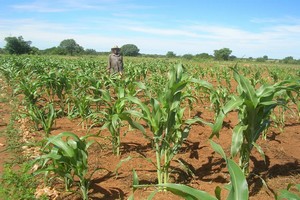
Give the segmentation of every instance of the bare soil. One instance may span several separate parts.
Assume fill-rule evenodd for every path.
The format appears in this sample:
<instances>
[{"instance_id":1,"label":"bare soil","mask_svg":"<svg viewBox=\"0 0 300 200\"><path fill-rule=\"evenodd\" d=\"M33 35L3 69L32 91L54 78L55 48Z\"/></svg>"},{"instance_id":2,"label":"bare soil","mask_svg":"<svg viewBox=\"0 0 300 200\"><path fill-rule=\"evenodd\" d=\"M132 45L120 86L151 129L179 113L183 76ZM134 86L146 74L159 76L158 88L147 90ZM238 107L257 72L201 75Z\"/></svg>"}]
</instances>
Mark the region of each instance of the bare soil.
<instances>
[{"instance_id":1,"label":"bare soil","mask_svg":"<svg viewBox=\"0 0 300 200\"><path fill-rule=\"evenodd\" d=\"M133 168L137 173L140 180L140 184L153 184L157 183L155 167L142 157L151 158L155 163L155 154L148 140L144 138L140 132L133 130L122 136L121 156L118 157L112 154L111 146L109 141L102 138L93 138L102 145L96 143L91 146L89 150L89 164L91 171L96 168L104 168L95 173L92 178L90 189L90 199L127 199L132 193ZM279 128L272 127L268 130L266 139L259 139L259 143L265 153L266 157L265 162L260 154L253 149L251 160L251 169L252 175L248 179L250 199L255 200L257 199L262 200L275 199L274 194L287 187L288 183L300 183L300 167L299 163L300 159L300 123L298 118L287 116L286 125L282 133ZM213 150L208 142L208 138L211 133L211 129L207 126L198 124L192 127L190 134L180 151L175 157L171 165L172 171L170 181L176 183L182 183L198 189L203 190L213 195L216 186L224 186L229 182L230 178L224 160L217 154ZM237 122L237 117L236 113L230 113L228 117L225 119L224 126L220 133L220 139L214 138L214 141L220 144L228 155L230 151L232 129ZM70 131L75 133L80 136L87 134L87 130L83 129L79 124L80 120L71 120L65 117L56 120L55 125L51 133L53 135L66 131ZM3 101L0 105L0 130L5 130L9 121L10 113L8 104ZM211 121L213 118L213 113L208 111L204 106L199 103L192 112L192 116L197 115L206 120ZM57 199L80 199L80 195L75 193L68 193L64 192L62 183L57 182L54 188L60 192L60 197ZM0 150L1 154L0 165L0 174L3 169L3 164L10 156L7 151L3 151L6 147L6 140L2 135L0 138ZM134 194L136 200L146 199L150 195L154 188L146 188L137 190ZM173 199L171 200L182 199L169 192L161 192L156 195L154 199ZM98 133L101 127L95 127L90 130L90 133ZM188 173L180 163L179 161L186 164L192 173ZM131 159L123 163L117 168L121 160L129 157L130 155ZM128 126L124 126L121 131L123 135L128 129ZM108 131L102 131L101 136L109 136ZM226 197L226 190L222 190L222 196ZM263 184L262 179L267 183L267 187Z\"/></svg>"}]
</instances>

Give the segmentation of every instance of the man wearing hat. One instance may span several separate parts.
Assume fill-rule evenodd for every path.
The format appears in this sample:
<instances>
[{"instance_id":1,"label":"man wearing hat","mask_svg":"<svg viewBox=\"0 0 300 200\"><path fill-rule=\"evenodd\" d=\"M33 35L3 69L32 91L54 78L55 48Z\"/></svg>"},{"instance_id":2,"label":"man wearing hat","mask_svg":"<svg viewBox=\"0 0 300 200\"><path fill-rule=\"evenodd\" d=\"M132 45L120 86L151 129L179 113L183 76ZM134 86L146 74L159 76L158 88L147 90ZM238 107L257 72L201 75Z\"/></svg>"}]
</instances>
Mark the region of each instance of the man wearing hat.
<instances>
[{"instance_id":1,"label":"man wearing hat","mask_svg":"<svg viewBox=\"0 0 300 200\"><path fill-rule=\"evenodd\" d=\"M123 74L123 58L120 54L120 48L117 46L115 46L111 48L111 54L109 56L108 62L108 66L107 68L111 74L118 73L121 75Z\"/></svg>"}]
</instances>

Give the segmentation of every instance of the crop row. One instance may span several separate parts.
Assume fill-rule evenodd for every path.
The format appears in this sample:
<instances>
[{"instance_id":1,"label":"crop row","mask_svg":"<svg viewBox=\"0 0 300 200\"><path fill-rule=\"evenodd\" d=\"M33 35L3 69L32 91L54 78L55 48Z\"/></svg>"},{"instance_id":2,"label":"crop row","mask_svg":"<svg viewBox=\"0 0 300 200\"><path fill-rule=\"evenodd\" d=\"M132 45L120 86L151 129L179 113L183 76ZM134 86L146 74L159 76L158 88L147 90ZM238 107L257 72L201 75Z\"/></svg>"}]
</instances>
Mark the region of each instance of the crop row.
<instances>
[{"instance_id":1,"label":"crop row","mask_svg":"<svg viewBox=\"0 0 300 200\"><path fill-rule=\"evenodd\" d=\"M109 75L105 67L106 62L105 58L80 58L76 59L51 57L1 57L0 71L13 91L13 95L21 97L23 107L22 114L33 122L36 129L42 128L45 133L45 140L41 156L35 160L40 163L40 169L35 173L47 173L51 171L63 177L67 191L72 186L75 177L79 178L79 185L84 199L88 199L88 190L91 176L87 177L88 169L88 148L92 142L87 140L91 135L80 138L73 133L65 132L55 136L51 135L52 126L57 118L64 116L81 119L82 128L88 130L95 126L101 126L98 137L102 130L107 129L110 133L110 138L113 153L119 157L121 141L120 133L121 127L125 125L132 129L137 129L153 146L156 157L156 161L151 161L156 166L158 191L169 190L183 197L211 199L220 198L220 190L216 189L216 198L207 193L182 185L169 183L170 163L182 146L190 131L192 125L196 123L205 124L213 130L209 139L213 149L221 155L226 161L231 178L231 185L228 199L248 199L249 192L246 179L250 172L249 165L251 152L254 147L264 159L264 153L261 147L257 144L257 140L264 135L271 123L271 119L280 121L284 125L284 116L291 105L296 105L296 114L299 118L299 91L300 87L299 74L299 69L289 66L246 66L242 63L197 63L187 62L180 64L175 60L161 60L142 58L125 60L125 72L122 77L117 74ZM238 123L233 130L230 156L225 154L221 146L214 142L213 138L219 136L219 132L222 127L224 118L229 112L238 112ZM193 105L200 102L209 102L209 109L214 111L214 119L207 121L196 116L185 115L185 109L193 110ZM134 189L150 186L139 185L137 175L134 171ZM277 116L272 112L277 108L284 108ZM142 126L142 122L147 124L147 130ZM237 156L238 165L234 160Z\"/></svg>"}]
</instances>

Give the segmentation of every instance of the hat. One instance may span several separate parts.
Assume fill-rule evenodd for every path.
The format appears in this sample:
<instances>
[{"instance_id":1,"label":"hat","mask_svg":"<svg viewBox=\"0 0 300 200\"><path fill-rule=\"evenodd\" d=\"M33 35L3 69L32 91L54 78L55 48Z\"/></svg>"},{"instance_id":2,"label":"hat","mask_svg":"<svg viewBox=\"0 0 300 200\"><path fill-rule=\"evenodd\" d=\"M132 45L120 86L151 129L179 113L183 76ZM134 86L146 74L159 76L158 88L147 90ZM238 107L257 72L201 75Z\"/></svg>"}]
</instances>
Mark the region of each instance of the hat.
<instances>
[{"instance_id":1,"label":"hat","mask_svg":"<svg viewBox=\"0 0 300 200\"><path fill-rule=\"evenodd\" d=\"M111 50L116 49L121 49L116 45L112 47Z\"/></svg>"}]
</instances>

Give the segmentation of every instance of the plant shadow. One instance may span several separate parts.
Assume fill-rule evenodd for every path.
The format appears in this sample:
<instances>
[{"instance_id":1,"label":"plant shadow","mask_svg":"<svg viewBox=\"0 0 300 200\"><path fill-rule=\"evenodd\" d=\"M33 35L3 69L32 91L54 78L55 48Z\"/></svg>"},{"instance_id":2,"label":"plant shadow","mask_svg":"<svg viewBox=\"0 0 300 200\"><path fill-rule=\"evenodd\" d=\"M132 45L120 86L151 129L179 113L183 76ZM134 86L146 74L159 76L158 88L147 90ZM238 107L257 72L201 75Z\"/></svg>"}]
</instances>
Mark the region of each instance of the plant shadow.
<instances>
[{"instance_id":1,"label":"plant shadow","mask_svg":"<svg viewBox=\"0 0 300 200\"><path fill-rule=\"evenodd\" d=\"M108 172L108 173L100 178L95 179L91 180L90 187L90 193L89 198L95 200L115 199L124 199L125 195L124 191L119 188L115 187L113 187L109 189L105 189L99 185L100 183L105 181L115 176L113 172Z\"/></svg>"},{"instance_id":2,"label":"plant shadow","mask_svg":"<svg viewBox=\"0 0 300 200\"><path fill-rule=\"evenodd\" d=\"M270 166L270 160L268 156L265 156L265 161L261 160L262 161L258 161L255 157L251 157L252 162L254 163L254 167L247 180L249 188L251 188L248 195L252 196L256 195L264 187L266 187L274 196L275 198L276 194L276 191L275 191L270 187L266 184L266 180L269 179L275 178L279 176L294 176L298 174L300 174L300 166L297 160L293 161L295 162L290 162L282 164L276 164L271 167Z\"/></svg>"}]
</instances>

